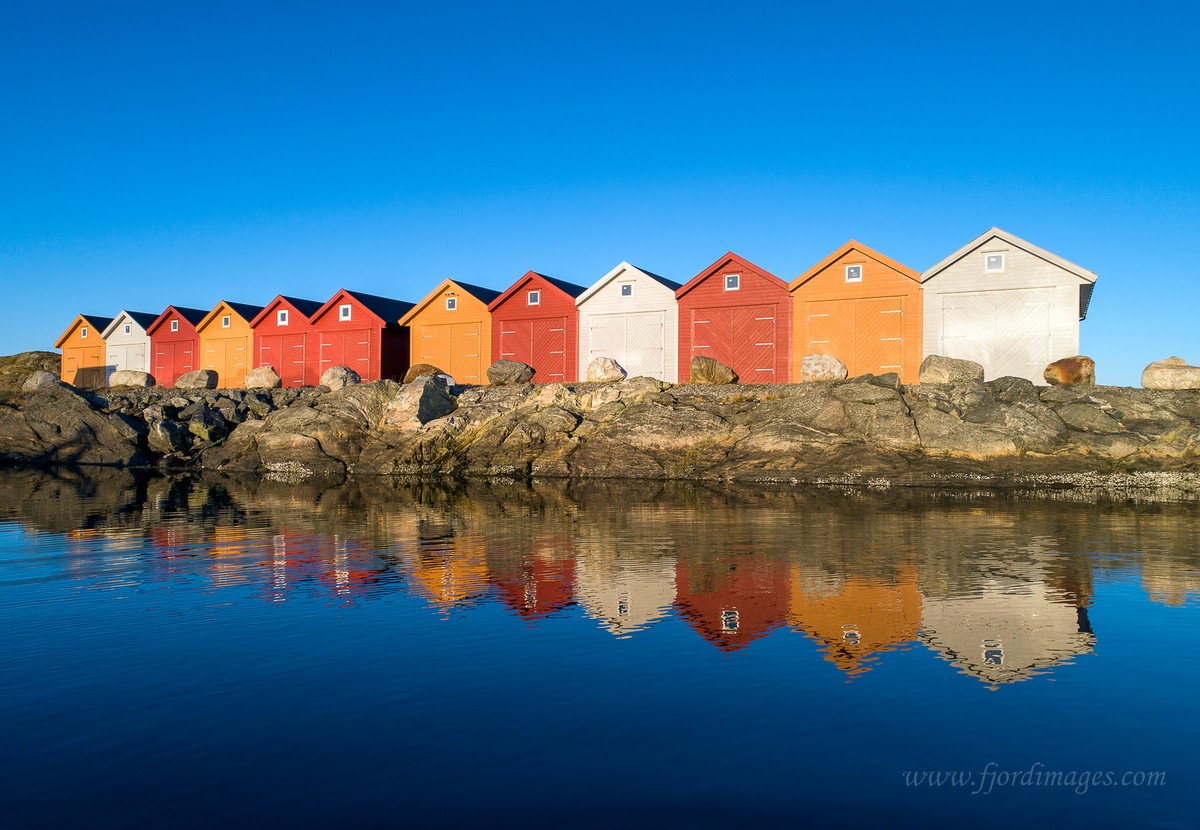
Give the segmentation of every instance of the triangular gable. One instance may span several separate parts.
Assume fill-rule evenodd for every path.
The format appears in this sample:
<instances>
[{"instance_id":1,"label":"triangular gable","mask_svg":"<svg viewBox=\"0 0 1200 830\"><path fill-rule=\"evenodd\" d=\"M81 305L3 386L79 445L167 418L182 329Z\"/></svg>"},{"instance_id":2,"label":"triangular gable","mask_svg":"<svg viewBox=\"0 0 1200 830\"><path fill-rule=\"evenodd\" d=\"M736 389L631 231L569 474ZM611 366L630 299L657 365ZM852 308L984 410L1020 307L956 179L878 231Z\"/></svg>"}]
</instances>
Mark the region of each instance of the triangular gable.
<instances>
[{"instance_id":1,"label":"triangular gable","mask_svg":"<svg viewBox=\"0 0 1200 830\"><path fill-rule=\"evenodd\" d=\"M378 325L385 326L395 325L398 319L413 307L411 303L342 288L338 291L310 317L310 323L314 324L332 309L341 304L347 299L352 299L365 309L375 320Z\"/></svg>"},{"instance_id":2,"label":"triangular gable","mask_svg":"<svg viewBox=\"0 0 1200 830\"><path fill-rule=\"evenodd\" d=\"M986 244L993 239L998 239L1060 268L1088 283L1093 283L1098 279L1098 275L997 227L993 227L923 273L921 278L922 282L928 281L963 258Z\"/></svg>"},{"instance_id":3,"label":"triangular gable","mask_svg":"<svg viewBox=\"0 0 1200 830\"><path fill-rule=\"evenodd\" d=\"M195 327L199 331L207 327L219 315L222 308L237 316L249 325L251 321L261 312L262 307L246 304L221 300L215 305Z\"/></svg>"},{"instance_id":4,"label":"triangular gable","mask_svg":"<svg viewBox=\"0 0 1200 830\"><path fill-rule=\"evenodd\" d=\"M147 334L153 335L175 312L194 327L208 314L206 310L169 305L162 313L157 316L151 324L146 328Z\"/></svg>"},{"instance_id":5,"label":"triangular gable","mask_svg":"<svg viewBox=\"0 0 1200 830\"><path fill-rule=\"evenodd\" d=\"M109 338L116 330L121 325L122 321L127 320L141 328L143 331L148 333L149 326L153 324L157 317L153 314L141 312L134 312L123 310L115 317L114 317L103 333L105 339Z\"/></svg>"},{"instance_id":6,"label":"triangular gable","mask_svg":"<svg viewBox=\"0 0 1200 830\"><path fill-rule=\"evenodd\" d=\"M794 291L798 288L812 279L839 259L851 251L855 251L918 283L922 281L921 275L914 270L854 240L850 240L804 272L789 284L789 290Z\"/></svg>"},{"instance_id":7,"label":"triangular gable","mask_svg":"<svg viewBox=\"0 0 1200 830\"><path fill-rule=\"evenodd\" d=\"M566 297L573 301L586 290L584 287L553 278L530 270L523 275L506 290L500 294L488 304L488 310L493 311L514 295L535 278L539 278Z\"/></svg>"},{"instance_id":8,"label":"triangular gable","mask_svg":"<svg viewBox=\"0 0 1200 830\"><path fill-rule=\"evenodd\" d=\"M302 316L307 323L313 316L324 305L318 301L289 297L282 295L278 295L265 306L250 322L251 328L255 328L264 320L268 318L273 310L277 309L280 305L285 304Z\"/></svg>"},{"instance_id":9,"label":"triangular gable","mask_svg":"<svg viewBox=\"0 0 1200 830\"><path fill-rule=\"evenodd\" d=\"M678 300L732 263L740 270L748 270L760 275L777 284L780 288L787 290L788 284L773 274L730 251L721 257L682 286L676 290L675 295Z\"/></svg>"},{"instance_id":10,"label":"triangular gable","mask_svg":"<svg viewBox=\"0 0 1200 830\"><path fill-rule=\"evenodd\" d=\"M576 305L581 305L603 288L624 273L630 271L637 273L664 287L674 296L675 292L682 287L679 283L672 281L651 272L636 267L625 261L621 263L589 287L575 299Z\"/></svg>"},{"instance_id":11,"label":"triangular gable","mask_svg":"<svg viewBox=\"0 0 1200 830\"><path fill-rule=\"evenodd\" d=\"M410 309L399 321L400 325L409 325L409 321L415 317L445 292L448 288L453 287L471 296L486 307L490 308L490 304L500 296L501 292L450 279L446 279L432 291Z\"/></svg>"},{"instance_id":12,"label":"triangular gable","mask_svg":"<svg viewBox=\"0 0 1200 830\"><path fill-rule=\"evenodd\" d=\"M99 338L103 339L102 333L111 323L113 318L87 314L79 314L55 342L54 347L60 349L77 327L85 324L91 327L97 334Z\"/></svg>"}]
</instances>

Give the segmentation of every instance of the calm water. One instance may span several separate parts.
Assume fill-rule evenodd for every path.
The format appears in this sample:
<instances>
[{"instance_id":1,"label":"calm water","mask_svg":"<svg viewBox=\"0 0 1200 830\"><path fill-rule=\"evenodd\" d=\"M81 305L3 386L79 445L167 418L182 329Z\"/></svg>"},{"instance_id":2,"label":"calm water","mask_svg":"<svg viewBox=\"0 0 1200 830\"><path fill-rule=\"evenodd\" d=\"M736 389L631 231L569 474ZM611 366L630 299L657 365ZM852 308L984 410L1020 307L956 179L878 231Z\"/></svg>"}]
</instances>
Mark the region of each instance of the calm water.
<instances>
[{"instance_id":1,"label":"calm water","mask_svg":"<svg viewBox=\"0 0 1200 830\"><path fill-rule=\"evenodd\" d=\"M893 826L1195 826L1200 820L1200 721L1194 704L1200 673L1189 646L1200 622L1200 511L1194 506L1093 505L987 497L694 489L633 485L588 488L487 486L456 490L376 483L319 491L280 485L103 478L70 480L9 470L0 474L0 760L0 824L6 827L371 826L856 826L886 822ZM932 784L924 772L968 776Z\"/></svg>"}]
</instances>

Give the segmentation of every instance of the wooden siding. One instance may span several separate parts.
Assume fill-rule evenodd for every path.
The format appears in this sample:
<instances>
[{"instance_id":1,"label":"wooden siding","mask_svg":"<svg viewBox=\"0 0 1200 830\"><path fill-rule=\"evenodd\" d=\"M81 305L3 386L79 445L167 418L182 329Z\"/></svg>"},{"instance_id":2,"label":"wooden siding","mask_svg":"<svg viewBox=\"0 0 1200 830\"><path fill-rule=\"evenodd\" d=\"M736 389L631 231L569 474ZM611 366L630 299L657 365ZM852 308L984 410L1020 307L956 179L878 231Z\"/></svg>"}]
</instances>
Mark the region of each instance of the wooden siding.
<instances>
[{"instance_id":1,"label":"wooden siding","mask_svg":"<svg viewBox=\"0 0 1200 830\"><path fill-rule=\"evenodd\" d=\"M80 388L97 388L105 385L107 376L105 346L101 331L95 323L79 315L58 340L56 346L62 350L60 361L60 379L64 382ZM110 321L105 318L104 325Z\"/></svg>"},{"instance_id":2,"label":"wooden siding","mask_svg":"<svg viewBox=\"0 0 1200 830\"><path fill-rule=\"evenodd\" d=\"M350 292L343 289L338 292L312 317L311 326L315 334L307 351L315 386L323 372L334 366L344 365L356 371L364 382L384 379L401 380L409 365L409 330L394 320L383 320ZM351 305L351 319L341 319L339 310L342 305ZM388 300L389 303L407 306L399 301Z\"/></svg>"},{"instance_id":3,"label":"wooden siding","mask_svg":"<svg viewBox=\"0 0 1200 830\"><path fill-rule=\"evenodd\" d=\"M486 368L491 364L492 320L486 304L451 281L446 281L420 303L411 315L404 318L410 329L412 359L414 363L428 363L439 367L461 385L487 385ZM446 298L455 298L456 308L450 311L446 308Z\"/></svg>"},{"instance_id":4,"label":"wooden siding","mask_svg":"<svg viewBox=\"0 0 1200 830\"><path fill-rule=\"evenodd\" d=\"M792 299L786 282L730 252L677 291L679 321L678 371L680 382L690 381L690 361L697 356L710 357L732 368L742 383L787 383L791 378ZM726 289L726 277L737 274L738 288Z\"/></svg>"},{"instance_id":5,"label":"wooden siding","mask_svg":"<svg viewBox=\"0 0 1200 830\"><path fill-rule=\"evenodd\" d=\"M124 370L131 371L150 372L151 340L144 327L124 312L115 318L108 331L111 332L104 338L105 350L106 384L112 372ZM129 333L124 332L127 325L130 329Z\"/></svg>"},{"instance_id":6,"label":"wooden siding","mask_svg":"<svg viewBox=\"0 0 1200 830\"><path fill-rule=\"evenodd\" d=\"M149 329L151 342L151 373L159 386L173 387L180 375L197 370L199 358L199 339L193 324L185 315L169 306ZM178 331L171 331L172 320L178 324Z\"/></svg>"},{"instance_id":7,"label":"wooden siding","mask_svg":"<svg viewBox=\"0 0 1200 830\"><path fill-rule=\"evenodd\" d=\"M791 291L795 300L793 370L798 372L803 357L809 354L829 354L844 362L850 375L897 373L903 382L915 384L922 356L922 317L921 286L916 272L859 243L851 241L835 251L792 282ZM861 280L847 282L847 267L861 267Z\"/></svg>"},{"instance_id":8,"label":"wooden siding","mask_svg":"<svg viewBox=\"0 0 1200 830\"><path fill-rule=\"evenodd\" d=\"M972 249L936 272L927 272L924 285L924 353L971 360L982 364L988 380L1003 376L1024 377L1038 384L1044 383L1043 372L1047 363L1079 353L1079 289L1086 281L1065 268L1023 248L1014 238L986 234ZM992 272L985 271L985 256L998 253L1004 254L1004 271Z\"/></svg>"},{"instance_id":9,"label":"wooden siding","mask_svg":"<svg viewBox=\"0 0 1200 830\"><path fill-rule=\"evenodd\" d=\"M630 376L647 376L670 382L678 381L678 361L679 315L673 289L626 263L621 264L579 298L579 377L585 378L588 364L597 357L608 357L617 361ZM621 296L620 287L627 282L633 284L633 297Z\"/></svg>"},{"instance_id":10,"label":"wooden siding","mask_svg":"<svg viewBox=\"0 0 1200 830\"><path fill-rule=\"evenodd\" d=\"M492 319L491 360L513 360L528 364L536 370L532 381L539 383L578 381L578 310L573 297L547 281L542 275L530 272L517 281L509 291L490 306ZM529 305L530 291L539 291L539 304Z\"/></svg>"},{"instance_id":11,"label":"wooden siding","mask_svg":"<svg viewBox=\"0 0 1200 830\"><path fill-rule=\"evenodd\" d=\"M253 367L269 366L278 374L284 387L316 386L319 378L317 362L309 353L316 348L318 339L306 315L285 298L277 296L252 323L254 338ZM280 325L278 321L279 310L287 310L287 325Z\"/></svg>"},{"instance_id":12,"label":"wooden siding","mask_svg":"<svg viewBox=\"0 0 1200 830\"><path fill-rule=\"evenodd\" d=\"M253 353L253 333L250 323L225 303L221 302L210 312L208 317L197 328L199 351L199 368L215 371L218 376L218 387L229 389L243 387L245 376L250 367ZM230 324L228 329L221 324L224 316L229 316Z\"/></svg>"}]
</instances>

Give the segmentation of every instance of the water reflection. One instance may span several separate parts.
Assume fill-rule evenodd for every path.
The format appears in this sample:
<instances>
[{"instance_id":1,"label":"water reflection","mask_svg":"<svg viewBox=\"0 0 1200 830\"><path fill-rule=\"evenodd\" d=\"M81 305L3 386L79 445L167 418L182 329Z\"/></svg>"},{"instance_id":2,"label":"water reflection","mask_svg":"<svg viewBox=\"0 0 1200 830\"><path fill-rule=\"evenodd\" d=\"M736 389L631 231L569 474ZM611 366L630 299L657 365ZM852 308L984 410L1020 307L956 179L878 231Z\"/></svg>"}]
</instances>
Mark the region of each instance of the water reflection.
<instances>
[{"instance_id":1,"label":"water reflection","mask_svg":"<svg viewBox=\"0 0 1200 830\"><path fill-rule=\"evenodd\" d=\"M1200 532L1193 507L1183 505L1140 508L1015 500L756 490L724 491L643 484L564 486L475 485L461 489L378 480L326 490L233 480L141 479L122 473L93 477L55 477L28 470L0 474L0 517L33 534L54 534L63 540L64 557L21 560L22 548L6 547L3 581L64 579L118 596L146 585L197 585L218 595L238 592L272 604L316 596L344 604L417 597L436 616L496 603L531 626L594 625L621 639L671 620L731 656L751 648L761 638L800 636L850 680L879 667L882 656L898 649L919 648L991 687L1023 680L1094 651L1097 641L1089 614L1097 582L1110 574L1136 572L1150 600L1168 605L1192 604L1200 595Z\"/></svg>"}]
</instances>

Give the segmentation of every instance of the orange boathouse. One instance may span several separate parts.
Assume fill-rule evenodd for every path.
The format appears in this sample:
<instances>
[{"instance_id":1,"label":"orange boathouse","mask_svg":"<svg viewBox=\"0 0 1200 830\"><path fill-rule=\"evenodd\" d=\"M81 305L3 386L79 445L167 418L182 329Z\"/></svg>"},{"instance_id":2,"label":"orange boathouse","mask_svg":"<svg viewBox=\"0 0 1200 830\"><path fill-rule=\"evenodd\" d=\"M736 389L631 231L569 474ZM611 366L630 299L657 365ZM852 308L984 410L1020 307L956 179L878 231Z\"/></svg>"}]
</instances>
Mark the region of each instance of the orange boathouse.
<instances>
[{"instance_id":1,"label":"orange boathouse","mask_svg":"<svg viewBox=\"0 0 1200 830\"><path fill-rule=\"evenodd\" d=\"M801 360L808 354L830 354L846 364L849 375L898 373L902 382L915 383L922 356L922 302L920 274L861 244L851 240L792 281L790 287L794 300L793 368L798 376Z\"/></svg>"},{"instance_id":2,"label":"orange boathouse","mask_svg":"<svg viewBox=\"0 0 1200 830\"><path fill-rule=\"evenodd\" d=\"M63 382L79 387L102 387L106 384L105 344L101 333L112 323L112 318L79 314L58 339L54 347L62 350L60 378Z\"/></svg>"},{"instance_id":3,"label":"orange boathouse","mask_svg":"<svg viewBox=\"0 0 1200 830\"><path fill-rule=\"evenodd\" d=\"M252 366L253 329L250 322L262 311L262 307L224 301L220 301L196 326L200 355L200 368L215 371L218 376L218 387L223 388L237 388L244 385L246 373Z\"/></svg>"},{"instance_id":4,"label":"orange boathouse","mask_svg":"<svg viewBox=\"0 0 1200 830\"><path fill-rule=\"evenodd\" d=\"M458 385L487 384L485 372L491 361L492 323L488 305L500 296L497 291L447 279L402 317L399 322L410 329L412 363L430 363L450 375Z\"/></svg>"}]
</instances>

